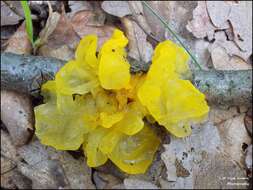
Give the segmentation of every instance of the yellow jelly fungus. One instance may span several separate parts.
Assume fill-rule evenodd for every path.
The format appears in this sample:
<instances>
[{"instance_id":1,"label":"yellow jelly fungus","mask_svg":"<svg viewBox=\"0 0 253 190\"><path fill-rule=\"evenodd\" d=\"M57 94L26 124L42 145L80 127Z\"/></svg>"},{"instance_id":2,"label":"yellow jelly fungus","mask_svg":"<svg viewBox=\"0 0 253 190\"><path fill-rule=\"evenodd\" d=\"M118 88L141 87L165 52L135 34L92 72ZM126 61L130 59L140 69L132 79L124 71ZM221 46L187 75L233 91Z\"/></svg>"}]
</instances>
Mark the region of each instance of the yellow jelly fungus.
<instances>
[{"instance_id":1,"label":"yellow jelly fungus","mask_svg":"<svg viewBox=\"0 0 253 190\"><path fill-rule=\"evenodd\" d=\"M205 96L200 92L187 80L181 80L179 75L187 72L187 66L184 66L186 59L180 57L188 57L182 54L185 52L178 51L178 47L170 42L166 41L161 43L160 43L155 51L151 65L144 82L138 92L138 96L142 104L147 107L147 108L150 113L159 124L164 126L174 135L178 137L183 137L188 136L191 132L190 124L199 118L203 118L207 115L209 108L205 100Z\"/></svg>"},{"instance_id":2,"label":"yellow jelly fungus","mask_svg":"<svg viewBox=\"0 0 253 190\"><path fill-rule=\"evenodd\" d=\"M123 171L130 174L138 174L146 172L151 163L160 143L160 139L146 122L144 118L153 123L157 122L166 128L169 132L178 137L185 137L191 133L191 123L200 122L207 114L209 109L205 100L205 96L200 92L187 80L182 79L190 73L187 63L188 56L182 48L168 40L161 43L156 47L150 68L147 74L142 73L130 74L130 66L126 59L126 52L124 48L129 41L120 30L115 30L111 38L103 44L97 58L96 54L97 48L97 36L89 35L83 38L77 48L74 60L71 60L57 72L54 80L49 81L42 86L41 91L44 98L44 104L35 107L35 121L36 134L42 143L53 147L59 150L77 150L82 146L84 153L87 158L87 165L91 167L97 167L102 165L109 159Z\"/></svg>"},{"instance_id":3,"label":"yellow jelly fungus","mask_svg":"<svg viewBox=\"0 0 253 190\"><path fill-rule=\"evenodd\" d=\"M121 31L117 30L115 30L111 39L106 42L105 43L102 47L101 50L99 57L99 69L98 73L100 82L102 87L105 89L119 89L123 88L127 86L130 80L130 65L127 61L126 58L126 54L124 48L127 45L128 41L127 39Z\"/></svg>"},{"instance_id":4,"label":"yellow jelly fungus","mask_svg":"<svg viewBox=\"0 0 253 190\"><path fill-rule=\"evenodd\" d=\"M86 113L85 104L89 104L89 102L80 100L81 101L75 101L72 107L64 112L59 111L55 105L49 101L48 103L40 105L35 108L36 123L36 134L40 139L43 144L49 145L54 147L60 150L74 150L78 149L83 142L83 134L88 133L93 127L85 125L86 119L85 121L85 116L90 114ZM68 102L65 103L68 104Z\"/></svg>"},{"instance_id":5,"label":"yellow jelly fungus","mask_svg":"<svg viewBox=\"0 0 253 190\"><path fill-rule=\"evenodd\" d=\"M117 165L120 169L130 174L146 173L145 172L146 170L151 163L153 159L154 154L158 148L160 143L159 139L150 128L146 126L138 133L134 135L130 136L126 135L122 137L115 147L112 152L108 155L112 162Z\"/></svg>"},{"instance_id":6,"label":"yellow jelly fungus","mask_svg":"<svg viewBox=\"0 0 253 190\"><path fill-rule=\"evenodd\" d=\"M109 114L105 112L101 112L100 114L101 124L103 127L108 128L112 127L112 126L118 122L124 117L124 113L123 112L119 112L111 114Z\"/></svg>"},{"instance_id":7,"label":"yellow jelly fungus","mask_svg":"<svg viewBox=\"0 0 253 190\"><path fill-rule=\"evenodd\" d=\"M97 79L96 75L89 70L91 70L90 68L80 67L77 63L79 62L75 61L69 61L68 63L64 65L56 75L55 78L56 84L59 91L60 92L67 95L75 94L84 94L90 92L91 90L99 85L99 81Z\"/></svg>"},{"instance_id":8,"label":"yellow jelly fungus","mask_svg":"<svg viewBox=\"0 0 253 190\"><path fill-rule=\"evenodd\" d=\"M101 128L101 127L96 129L91 133L89 134L86 146L84 147L83 148L86 154L87 158L87 162L88 166L92 167L96 167L101 165L105 163L107 161L108 157L103 153L101 151L99 148L100 142L101 144L101 139L106 135L107 131L105 128Z\"/></svg>"},{"instance_id":9,"label":"yellow jelly fungus","mask_svg":"<svg viewBox=\"0 0 253 190\"><path fill-rule=\"evenodd\" d=\"M98 60L96 56L97 44L97 36L93 35L89 35L87 36L81 40L77 48L75 53L75 57L77 61L80 66L88 65L93 68L93 71L97 71L98 64Z\"/></svg>"},{"instance_id":10,"label":"yellow jelly fungus","mask_svg":"<svg viewBox=\"0 0 253 190\"><path fill-rule=\"evenodd\" d=\"M144 115L139 108L137 102L132 102L127 106L127 110L125 116L116 124L115 125L118 129L119 130L128 135L133 135L140 131L144 127L144 123L142 119L144 116Z\"/></svg>"}]
</instances>

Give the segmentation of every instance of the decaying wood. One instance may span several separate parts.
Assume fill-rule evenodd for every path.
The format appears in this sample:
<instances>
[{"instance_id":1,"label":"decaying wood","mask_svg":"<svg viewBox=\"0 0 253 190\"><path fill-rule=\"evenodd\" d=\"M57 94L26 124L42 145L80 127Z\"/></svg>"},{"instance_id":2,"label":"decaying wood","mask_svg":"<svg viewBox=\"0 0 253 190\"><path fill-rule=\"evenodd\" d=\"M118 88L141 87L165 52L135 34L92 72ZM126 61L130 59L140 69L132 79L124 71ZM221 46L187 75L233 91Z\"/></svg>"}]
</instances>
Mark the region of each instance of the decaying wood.
<instances>
[{"instance_id":1,"label":"decaying wood","mask_svg":"<svg viewBox=\"0 0 253 190\"><path fill-rule=\"evenodd\" d=\"M38 56L30 56L18 55L10 53L1 53L1 85L3 89L15 90L37 96L41 85L48 80L53 79L55 74L66 62L58 59ZM196 87L207 96L207 100L211 103L225 105L251 105L252 101L252 70L223 71L212 70L208 71L201 71L193 70L191 80ZM130 60L132 71L138 71L142 70L147 71L148 65L143 63L139 63L135 61Z\"/></svg>"}]
</instances>

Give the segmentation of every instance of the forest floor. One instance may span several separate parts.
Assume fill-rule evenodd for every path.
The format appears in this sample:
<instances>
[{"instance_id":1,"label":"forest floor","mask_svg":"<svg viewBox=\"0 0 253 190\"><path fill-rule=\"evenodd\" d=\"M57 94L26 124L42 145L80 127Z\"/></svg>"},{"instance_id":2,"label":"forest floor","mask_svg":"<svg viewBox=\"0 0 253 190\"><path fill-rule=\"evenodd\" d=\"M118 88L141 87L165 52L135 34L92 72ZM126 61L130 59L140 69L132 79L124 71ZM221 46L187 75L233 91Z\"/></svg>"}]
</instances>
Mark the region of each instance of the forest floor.
<instances>
[{"instance_id":1,"label":"forest floor","mask_svg":"<svg viewBox=\"0 0 253 190\"><path fill-rule=\"evenodd\" d=\"M121 171L109 161L102 166L95 168L89 168L81 151L59 151L41 144L34 134L34 120L33 107L42 101L25 94L1 89L1 188L13 188L17 189L34 188L107 189L190 189L196 188L207 189L211 188L234 189L252 189L252 105L245 100L237 104L220 105L213 102L209 103L210 109L208 119L203 123L192 126L192 134L188 137L182 139L166 134L152 164L147 172L141 175L130 175ZM19 1L1 1L1 53L10 52L14 54L40 56L60 59L66 62L74 58L77 45L82 37L92 33L98 36L98 50L104 42L110 38L114 29L119 28L124 32L129 41L127 49L129 57L143 63L150 63L154 49L158 43L168 39L178 43L177 39L149 9L146 5L138 1L29 1L32 17L34 39L40 39L40 43L32 44L26 31L25 18L23 10ZM219 70L237 71L252 70L252 1L147 1L148 5L165 20L195 58L202 69L206 71ZM193 61L189 62L191 70L197 69Z\"/></svg>"}]
</instances>

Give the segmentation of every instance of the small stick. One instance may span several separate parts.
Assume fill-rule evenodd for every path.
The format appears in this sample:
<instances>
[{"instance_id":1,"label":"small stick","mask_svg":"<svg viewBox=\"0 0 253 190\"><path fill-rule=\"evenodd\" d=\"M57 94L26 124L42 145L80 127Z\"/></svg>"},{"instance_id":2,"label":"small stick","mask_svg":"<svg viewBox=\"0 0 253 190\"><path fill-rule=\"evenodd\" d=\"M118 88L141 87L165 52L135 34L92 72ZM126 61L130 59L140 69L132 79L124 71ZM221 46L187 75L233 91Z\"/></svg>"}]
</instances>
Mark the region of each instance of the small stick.
<instances>
[{"instance_id":1,"label":"small stick","mask_svg":"<svg viewBox=\"0 0 253 190\"><path fill-rule=\"evenodd\" d=\"M16 90L17 91L26 93L35 96L35 97L39 95L38 91L43 83L54 78L55 74L66 62L58 59L36 56L27 56L10 53L1 53L1 83L2 89ZM252 100L252 70L221 71L213 70L208 71L198 70L192 70L192 78L189 78L198 89L205 94L209 103L221 105L244 105L251 106ZM141 63L135 60L129 60L132 71L147 71L150 63Z\"/></svg>"}]
</instances>

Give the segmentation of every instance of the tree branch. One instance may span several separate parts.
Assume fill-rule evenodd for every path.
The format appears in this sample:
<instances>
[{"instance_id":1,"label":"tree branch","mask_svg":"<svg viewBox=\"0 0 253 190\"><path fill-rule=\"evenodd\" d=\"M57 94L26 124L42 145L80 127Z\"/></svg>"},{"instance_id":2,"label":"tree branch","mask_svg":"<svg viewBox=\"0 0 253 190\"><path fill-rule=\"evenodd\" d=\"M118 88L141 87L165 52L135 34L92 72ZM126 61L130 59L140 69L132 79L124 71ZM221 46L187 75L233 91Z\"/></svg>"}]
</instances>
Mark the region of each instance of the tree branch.
<instances>
[{"instance_id":1,"label":"tree branch","mask_svg":"<svg viewBox=\"0 0 253 190\"><path fill-rule=\"evenodd\" d=\"M1 85L3 89L14 90L32 95L36 97L39 93L38 89L40 89L41 85L48 80L53 79L55 74L66 62L58 59L36 56L25 56L9 53L1 53ZM206 95L208 102L211 103L221 105L246 105L251 106L252 100L252 70L221 71L212 70L206 71L194 70L190 79L197 88ZM149 64L141 63L134 60L128 60L131 64L131 72L142 71L147 71Z\"/></svg>"}]
</instances>

